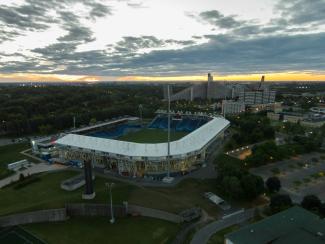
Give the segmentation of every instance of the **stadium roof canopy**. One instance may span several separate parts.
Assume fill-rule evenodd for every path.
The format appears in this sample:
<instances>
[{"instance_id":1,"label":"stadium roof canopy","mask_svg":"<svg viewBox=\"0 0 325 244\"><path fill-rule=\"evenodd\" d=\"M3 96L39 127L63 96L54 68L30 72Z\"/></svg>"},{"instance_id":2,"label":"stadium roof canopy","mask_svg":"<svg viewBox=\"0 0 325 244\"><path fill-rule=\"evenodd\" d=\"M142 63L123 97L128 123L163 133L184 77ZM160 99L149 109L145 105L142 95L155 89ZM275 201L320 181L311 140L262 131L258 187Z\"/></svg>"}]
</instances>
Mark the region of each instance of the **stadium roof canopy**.
<instances>
[{"instance_id":1,"label":"stadium roof canopy","mask_svg":"<svg viewBox=\"0 0 325 244\"><path fill-rule=\"evenodd\" d=\"M150 158L167 157L167 143L138 143L122 141L111 139L107 139L88 136L73 134L69 134L55 141L57 145L68 146L80 149L91 150L120 156L133 157L146 157ZM201 150L229 126L230 122L222 117L213 117L210 121L200 127L191 133L176 141L170 142L170 155L173 157L187 155Z\"/></svg>"}]
</instances>

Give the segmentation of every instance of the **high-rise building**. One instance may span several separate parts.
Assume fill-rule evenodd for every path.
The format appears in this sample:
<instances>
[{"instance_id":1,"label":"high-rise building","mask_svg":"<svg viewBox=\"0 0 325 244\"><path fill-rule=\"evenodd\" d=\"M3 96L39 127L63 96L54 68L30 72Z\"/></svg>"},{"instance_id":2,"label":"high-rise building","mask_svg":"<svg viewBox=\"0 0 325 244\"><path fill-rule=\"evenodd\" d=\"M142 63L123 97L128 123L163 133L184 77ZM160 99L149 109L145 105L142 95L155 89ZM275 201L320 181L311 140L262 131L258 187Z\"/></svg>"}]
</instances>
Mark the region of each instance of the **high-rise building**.
<instances>
[{"instance_id":1,"label":"high-rise building","mask_svg":"<svg viewBox=\"0 0 325 244\"><path fill-rule=\"evenodd\" d=\"M250 90L244 90L240 92L239 97L239 101L246 104L247 105L266 104L273 103L275 102L276 92L277 91L271 90L268 88L264 88L266 89Z\"/></svg>"},{"instance_id":2,"label":"high-rise building","mask_svg":"<svg viewBox=\"0 0 325 244\"><path fill-rule=\"evenodd\" d=\"M238 114L244 112L245 112L245 104L241 102L230 100L223 100L222 103L222 113L224 116L228 114Z\"/></svg>"}]
</instances>

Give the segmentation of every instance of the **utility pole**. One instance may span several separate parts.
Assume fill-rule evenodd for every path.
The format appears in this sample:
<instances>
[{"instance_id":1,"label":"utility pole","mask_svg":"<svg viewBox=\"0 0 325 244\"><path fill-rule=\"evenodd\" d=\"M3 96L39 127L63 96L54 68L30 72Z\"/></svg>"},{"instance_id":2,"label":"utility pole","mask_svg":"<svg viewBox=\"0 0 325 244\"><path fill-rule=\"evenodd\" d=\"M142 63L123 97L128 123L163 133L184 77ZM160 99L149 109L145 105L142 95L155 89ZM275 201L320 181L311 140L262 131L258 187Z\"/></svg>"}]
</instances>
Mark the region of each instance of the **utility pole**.
<instances>
[{"instance_id":1,"label":"utility pole","mask_svg":"<svg viewBox=\"0 0 325 244\"><path fill-rule=\"evenodd\" d=\"M110 210L111 216L110 223L113 224L115 223L115 221L113 209L112 193L112 187L113 187L115 183L108 183L108 182L104 184L108 187L110 195Z\"/></svg>"}]
</instances>

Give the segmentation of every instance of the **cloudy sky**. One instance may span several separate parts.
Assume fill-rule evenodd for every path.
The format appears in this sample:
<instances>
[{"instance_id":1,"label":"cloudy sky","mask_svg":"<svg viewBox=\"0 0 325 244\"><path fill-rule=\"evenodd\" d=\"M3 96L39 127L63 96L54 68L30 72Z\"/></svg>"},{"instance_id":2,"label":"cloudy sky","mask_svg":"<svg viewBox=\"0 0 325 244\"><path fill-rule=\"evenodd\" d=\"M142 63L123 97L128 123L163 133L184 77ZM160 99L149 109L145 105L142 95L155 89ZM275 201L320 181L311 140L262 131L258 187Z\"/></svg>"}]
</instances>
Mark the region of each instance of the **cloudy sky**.
<instances>
[{"instance_id":1,"label":"cloudy sky","mask_svg":"<svg viewBox=\"0 0 325 244\"><path fill-rule=\"evenodd\" d=\"M268 80L325 80L325 0L157 0L0 0L0 81L55 81L148 80L203 80L207 72L212 72L217 80L255 80L262 74L267 74Z\"/></svg>"}]
</instances>

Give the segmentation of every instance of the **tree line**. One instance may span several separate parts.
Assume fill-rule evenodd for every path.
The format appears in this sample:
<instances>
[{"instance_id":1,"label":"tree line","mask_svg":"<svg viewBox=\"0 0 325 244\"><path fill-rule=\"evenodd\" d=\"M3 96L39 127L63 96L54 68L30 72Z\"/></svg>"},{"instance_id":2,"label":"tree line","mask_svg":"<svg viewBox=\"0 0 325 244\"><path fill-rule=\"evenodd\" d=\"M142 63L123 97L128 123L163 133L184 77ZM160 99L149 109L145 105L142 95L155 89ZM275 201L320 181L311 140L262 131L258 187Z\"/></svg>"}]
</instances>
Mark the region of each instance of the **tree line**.
<instances>
[{"instance_id":1,"label":"tree line","mask_svg":"<svg viewBox=\"0 0 325 244\"><path fill-rule=\"evenodd\" d=\"M138 86L134 85L114 86L105 86L101 85L85 86L56 86L34 87L5 87L0 90L0 133L7 135L20 136L35 134L47 134L52 133L69 128L73 127L73 117L76 117L76 126L87 125L93 119L99 121L125 115L139 116L139 104L143 105L142 113L143 117L152 117L157 109L161 106L162 92L162 87L156 86Z\"/></svg>"}]
</instances>

